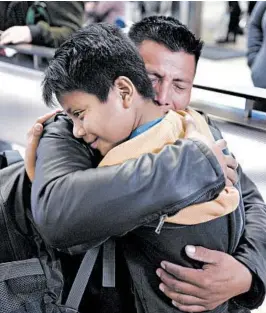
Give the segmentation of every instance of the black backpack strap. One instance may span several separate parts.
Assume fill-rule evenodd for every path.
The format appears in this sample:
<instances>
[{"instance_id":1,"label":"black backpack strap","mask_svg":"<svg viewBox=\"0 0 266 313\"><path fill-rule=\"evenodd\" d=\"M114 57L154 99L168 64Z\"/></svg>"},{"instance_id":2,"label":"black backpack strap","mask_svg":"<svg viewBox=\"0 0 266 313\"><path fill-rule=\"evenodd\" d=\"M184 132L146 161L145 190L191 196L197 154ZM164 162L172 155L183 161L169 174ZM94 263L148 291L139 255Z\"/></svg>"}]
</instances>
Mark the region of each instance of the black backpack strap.
<instances>
[{"instance_id":1,"label":"black backpack strap","mask_svg":"<svg viewBox=\"0 0 266 313\"><path fill-rule=\"evenodd\" d=\"M7 150L2 153L2 156L6 158L7 166L9 166L13 164L18 162L23 161L23 159L19 152L16 150Z\"/></svg>"}]
</instances>

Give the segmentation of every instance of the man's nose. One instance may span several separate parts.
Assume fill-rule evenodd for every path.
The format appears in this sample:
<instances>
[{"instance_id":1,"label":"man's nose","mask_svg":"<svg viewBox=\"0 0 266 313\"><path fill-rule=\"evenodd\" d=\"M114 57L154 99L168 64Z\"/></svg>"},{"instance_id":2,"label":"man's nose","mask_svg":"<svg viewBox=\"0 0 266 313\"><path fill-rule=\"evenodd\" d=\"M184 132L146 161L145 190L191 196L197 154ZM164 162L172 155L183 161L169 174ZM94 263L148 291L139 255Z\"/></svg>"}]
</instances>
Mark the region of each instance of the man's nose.
<instances>
[{"instance_id":1,"label":"man's nose","mask_svg":"<svg viewBox=\"0 0 266 313\"><path fill-rule=\"evenodd\" d=\"M74 124L73 131L73 133L74 137L79 138L83 138L85 135L86 134L84 128L80 125L78 125Z\"/></svg>"},{"instance_id":2,"label":"man's nose","mask_svg":"<svg viewBox=\"0 0 266 313\"><path fill-rule=\"evenodd\" d=\"M159 83L155 89L156 96L155 94L155 100L158 104L158 105L162 106L166 106L171 105L170 93L168 84L164 83L160 84Z\"/></svg>"}]
</instances>

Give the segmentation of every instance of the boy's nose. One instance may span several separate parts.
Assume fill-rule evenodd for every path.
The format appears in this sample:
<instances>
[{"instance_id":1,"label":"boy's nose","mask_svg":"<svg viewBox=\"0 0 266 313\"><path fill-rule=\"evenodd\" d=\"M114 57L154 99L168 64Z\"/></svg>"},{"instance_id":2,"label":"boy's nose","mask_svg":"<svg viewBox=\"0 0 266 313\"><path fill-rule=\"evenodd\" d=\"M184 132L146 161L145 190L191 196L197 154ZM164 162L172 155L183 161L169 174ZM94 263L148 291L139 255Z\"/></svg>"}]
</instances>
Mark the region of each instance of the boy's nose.
<instances>
[{"instance_id":1,"label":"boy's nose","mask_svg":"<svg viewBox=\"0 0 266 313\"><path fill-rule=\"evenodd\" d=\"M85 135L86 134L84 129L85 128L81 127L74 126L73 129L73 133L74 137L79 138L83 138Z\"/></svg>"}]
</instances>

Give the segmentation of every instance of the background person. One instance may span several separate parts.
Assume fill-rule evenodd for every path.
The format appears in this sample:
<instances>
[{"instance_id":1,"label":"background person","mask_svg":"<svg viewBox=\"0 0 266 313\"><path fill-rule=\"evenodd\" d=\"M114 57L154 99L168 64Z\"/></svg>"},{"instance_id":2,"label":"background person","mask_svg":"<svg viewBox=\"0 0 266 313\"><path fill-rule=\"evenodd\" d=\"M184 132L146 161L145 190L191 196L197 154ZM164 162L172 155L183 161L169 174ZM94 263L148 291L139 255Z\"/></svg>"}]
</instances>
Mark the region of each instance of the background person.
<instances>
[{"instance_id":1,"label":"background person","mask_svg":"<svg viewBox=\"0 0 266 313\"><path fill-rule=\"evenodd\" d=\"M84 6L82 1L46 1L41 2L27 1L0 1L0 28L3 32L1 35L0 44L4 45L8 44L27 43L56 48L68 38L73 32L82 27L84 16Z\"/></svg>"},{"instance_id":2,"label":"background person","mask_svg":"<svg viewBox=\"0 0 266 313\"><path fill-rule=\"evenodd\" d=\"M254 86L262 88L266 88L266 70L265 72L266 64L266 3L263 1L258 1L252 11L251 15L249 19L248 28L248 42L247 53L248 65L251 70L251 76ZM254 106L254 109L266 111L266 101L257 101Z\"/></svg>"},{"instance_id":3,"label":"background person","mask_svg":"<svg viewBox=\"0 0 266 313\"><path fill-rule=\"evenodd\" d=\"M85 8L86 16L87 20L85 24L87 25L93 23L106 22L115 25L120 21L124 22L125 25L126 21L125 22L126 15L126 7L127 3L124 1L91 1L85 3Z\"/></svg>"}]
</instances>

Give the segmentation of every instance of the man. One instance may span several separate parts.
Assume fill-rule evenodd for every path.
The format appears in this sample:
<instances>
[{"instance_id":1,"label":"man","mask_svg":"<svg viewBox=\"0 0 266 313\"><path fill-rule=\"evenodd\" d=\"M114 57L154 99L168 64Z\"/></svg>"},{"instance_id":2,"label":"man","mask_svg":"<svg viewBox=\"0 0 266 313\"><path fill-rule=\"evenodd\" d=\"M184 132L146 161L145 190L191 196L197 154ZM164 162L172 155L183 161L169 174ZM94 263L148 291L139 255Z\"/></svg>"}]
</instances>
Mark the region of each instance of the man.
<instances>
[{"instance_id":1,"label":"man","mask_svg":"<svg viewBox=\"0 0 266 313\"><path fill-rule=\"evenodd\" d=\"M189 304L196 303L198 307L194 310L209 310L225 300L241 294L239 290L240 285L245 286L251 292L256 292L255 285L260 286L261 297L257 297L257 304L253 303L247 294L236 299L245 306L252 307L261 303L265 290L265 286L266 264L264 258L266 252L264 242L266 235L262 222L257 225L256 219L266 219L265 205L257 189L239 167L239 171L246 213L246 231L239 245L234 259L222 253L200 249L193 253L195 258L208 264L206 270L206 281L201 281L197 271L187 271L177 266L164 264L170 273L178 278L178 283L162 270L158 271L161 277L172 289L162 285L164 292L175 300L178 307L185 311L189 309ZM186 108L190 101L190 96L198 59L194 55L187 53L190 44L193 40L193 35L181 24L175 18L151 17L135 23L128 34L138 47L155 90L157 102L166 110L170 109L181 110ZM249 289L250 283L250 273L243 268L243 263L253 275L253 287ZM184 307L185 298L181 293L192 295L198 299L187 299ZM255 256L255 238L257 238L257 248L261 251ZM207 305L203 299L208 296L212 298ZM173 295L173 290L179 290L179 294ZM185 276L190 278L185 279L186 286L182 283ZM254 233L254 227L259 228L258 232ZM222 283L227 280L227 284Z\"/></svg>"},{"instance_id":2,"label":"man","mask_svg":"<svg viewBox=\"0 0 266 313\"><path fill-rule=\"evenodd\" d=\"M231 303L233 312L250 312L244 308L240 309L240 305L253 308L259 306L263 300L265 288L262 282L265 281L265 261L263 257L265 250L264 240L265 236L264 226L265 222L265 206L258 192L255 187L239 168L239 174L241 182L246 212L246 224L245 232L241 240L234 258L220 252L210 251L200 247L188 247L186 251L189 257L206 263L202 271L187 269L163 261L162 266L166 271L159 269L157 273L164 283L160 286L167 296L174 300L173 304L181 310L191 312L199 312L212 309L229 299L234 298ZM196 63L200 53L192 51L189 45L194 38L188 30L173 18L151 17L136 24L130 32L130 37L135 41L144 60L156 93L156 100L166 112L169 108L184 109L189 103L191 90L196 68ZM177 47L167 45L174 41L178 42ZM39 202L38 204L45 210L44 204ZM181 30L184 36L178 36ZM84 216L80 215L80 220L84 219ZM86 237L84 231L80 235ZM153 30L153 34L149 34L150 30ZM248 292L243 296L236 296ZM139 35L144 35L143 40ZM183 184L185 184L184 178L182 178ZM184 156L180 155L179 160ZM169 37L169 42L165 39ZM259 231L254 230L259 227ZM158 35L160 39L158 44Z\"/></svg>"}]
</instances>

